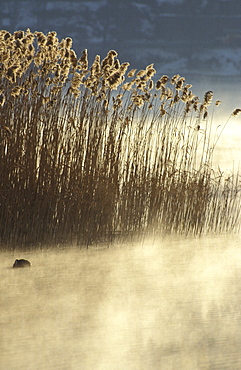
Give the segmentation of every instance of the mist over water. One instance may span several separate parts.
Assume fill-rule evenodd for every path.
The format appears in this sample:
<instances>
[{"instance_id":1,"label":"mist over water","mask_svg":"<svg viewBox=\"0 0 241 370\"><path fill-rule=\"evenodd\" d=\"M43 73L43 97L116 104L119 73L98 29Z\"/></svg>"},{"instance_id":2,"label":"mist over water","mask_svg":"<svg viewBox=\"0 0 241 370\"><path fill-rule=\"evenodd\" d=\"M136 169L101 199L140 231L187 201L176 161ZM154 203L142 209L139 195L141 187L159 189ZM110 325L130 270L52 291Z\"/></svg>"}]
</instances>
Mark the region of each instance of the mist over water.
<instances>
[{"instance_id":1,"label":"mist over water","mask_svg":"<svg viewBox=\"0 0 241 370\"><path fill-rule=\"evenodd\" d=\"M168 237L134 244L81 250L76 248L58 249L25 253L1 253L0 320L1 339L0 344L0 369L193 369L221 369L228 368L237 369L241 367L240 351L241 297L240 293L241 263L240 236L216 236L197 239L189 238ZM32 264L31 269L11 269L14 258L28 258Z\"/></svg>"}]
</instances>

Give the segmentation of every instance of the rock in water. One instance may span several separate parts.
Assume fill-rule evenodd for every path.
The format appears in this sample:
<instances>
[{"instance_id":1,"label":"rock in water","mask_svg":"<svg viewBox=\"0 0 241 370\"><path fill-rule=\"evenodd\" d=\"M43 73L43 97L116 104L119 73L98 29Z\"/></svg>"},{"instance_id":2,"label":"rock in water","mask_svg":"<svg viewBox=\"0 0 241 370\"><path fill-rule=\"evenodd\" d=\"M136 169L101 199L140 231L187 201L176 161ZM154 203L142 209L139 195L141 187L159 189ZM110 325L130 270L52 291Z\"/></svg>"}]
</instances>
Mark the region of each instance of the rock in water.
<instances>
[{"instance_id":1,"label":"rock in water","mask_svg":"<svg viewBox=\"0 0 241 370\"><path fill-rule=\"evenodd\" d=\"M31 265L29 261L24 259L16 259L13 265L13 268L19 268L30 267Z\"/></svg>"}]
</instances>

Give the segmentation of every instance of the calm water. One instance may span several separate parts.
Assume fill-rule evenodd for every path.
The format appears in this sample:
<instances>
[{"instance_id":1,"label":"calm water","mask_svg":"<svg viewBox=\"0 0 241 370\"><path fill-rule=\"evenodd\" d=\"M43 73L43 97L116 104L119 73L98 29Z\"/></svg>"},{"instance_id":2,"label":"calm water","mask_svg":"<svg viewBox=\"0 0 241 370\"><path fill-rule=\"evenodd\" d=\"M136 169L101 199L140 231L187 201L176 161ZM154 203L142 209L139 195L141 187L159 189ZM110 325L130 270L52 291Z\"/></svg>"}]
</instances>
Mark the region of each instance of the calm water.
<instances>
[{"instance_id":1,"label":"calm water","mask_svg":"<svg viewBox=\"0 0 241 370\"><path fill-rule=\"evenodd\" d=\"M241 91L240 82L240 76L233 77L229 76L205 76L191 75L187 77L186 82L193 84L192 91L202 99L205 92L212 90L214 93L212 106L209 107L209 123L212 124L213 131L212 132L213 135L219 134L228 119L230 119L221 136L214 152L213 164L215 171L219 166L222 171L236 169L239 164L241 168L241 150L240 146L241 136L241 115L234 117L230 117L235 108L241 108L241 104L240 95ZM219 107L215 107L215 100L221 100L221 103ZM205 128L205 123L201 120L201 129Z\"/></svg>"},{"instance_id":2,"label":"calm water","mask_svg":"<svg viewBox=\"0 0 241 370\"><path fill-rule=\"evenodd\" d=\"M86 370L141 369L183 369L241 369L241 363L241 288L241 238L237 236L194 239L167 238L133 245L100 249L82 250L74 249L24 253L1 253L0 288L0 369L8 370L17 369L82 369ZM15 269L9 268L16 258L28 258L32 263L31 269Z\"/></svg>"}]
</instances>

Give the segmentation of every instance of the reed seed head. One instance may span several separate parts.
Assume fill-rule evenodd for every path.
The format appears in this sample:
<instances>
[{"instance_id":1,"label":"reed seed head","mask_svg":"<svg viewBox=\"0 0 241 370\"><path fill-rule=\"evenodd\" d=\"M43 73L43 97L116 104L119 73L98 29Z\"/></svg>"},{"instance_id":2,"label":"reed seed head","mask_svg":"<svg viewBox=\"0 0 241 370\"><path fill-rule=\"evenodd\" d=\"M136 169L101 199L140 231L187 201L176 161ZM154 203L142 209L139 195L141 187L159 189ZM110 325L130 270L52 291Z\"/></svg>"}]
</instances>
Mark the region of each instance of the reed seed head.
<instances>
[{"instance_id":1,"label":"reed seed head","mask_svg":"<svg viewBox=\"0 0 241 370\"><path fill-rule=\"evenodd\" d=\"M79 60L80 65L81 69L86 70L88 69L88 53L87 49L84 49L82 53L82 55Z\"/></svg>"},{"instance_id":2,"label":"reed seed head","mask_svg":"<svg viewBox=\"0 0 241 370\"><path fill-rule=\"evenodd\" d=\"M150 80L149 83L148 89L151 90L153 89L154 85L154 84L153 80Z\"/></svg>"},{"instance_id":3,"label":"reed seed head","mask_svg":"<svg viewBox=\"0 0 241 370\"><path fill-rule=\"evenodd\" d=\"M209 90L211 91L206 92L204 96L204 104L209 105L210 105L213 97L213 91Z\"/></svg>"},{"instance_id":4,"label":"reed seed head","mask_svg":"<svg viewBox=\"0 0 241 370\"><path fill-rule=\"evenodd\" d=\"M146 70L142 70L144 69L140 70L136 73L136 77L142 77L146 75Z\"/></svg>"},{"instance_id":5,"label":"reed seed head","mask_svg":"<svg viewBox=\"0 0 241 370\"><path fill-rule=\"evenodd\" d=\"M17 39L22 39L24 36L24 32L22 31L15 31L14 34L14 38Z\"/></svg>"},{"instance_id":6,"label":"reed seed head","mask_svg":"<svg viewBox=\"0 0 241 370\"><path fill-rule=\"evenodd\" d=\"M176 83L176 89L178 90L182 89L183 85L184 81L185 83L185 78L184 77L180 77Z\"/></svg>"},{"instance_id":7,"label":"reed seed head","mask_svg":"<svg viewBox=\"0 0 241 370\"><path fill-rule=\"evenodd\" d=\"M178 74L174 75L171 79L171 84L174 84L172 85L176 84L176 83L180 76L181 75Z\"/></svg>"},{"instance_id":8,"label":"reed seed head","mask_svg":"<svg viewBox=\"0 0 241 370\"><path fill-rule=\"evenodd\" d=\"M156 87L155 85L156 90L159 90L162 86L162 84L160 80L159 79L156 83Z\"/></svg>"},{"instance_id":9,"label":"reed seed head","mask_svg":"<svg viewBox=\"0 0 241 370\"><path fill-rule=\"evenodd\" d=\"M66 47L68 49L70 49L71 48L73 43L72 38L68 37L66 39L65 37Z\"/></svg>"},{"instance_id":10,"label":"reed seed head","mask_svg":"<svg viewBox=\"0 0 241 370\"><path fill-rule=\"evenodd\" d=\"M121 66L121 65L118 59L115 59L114 63L114 67L115 69L119 69Z\"/></svg>"},{"instance_id":11,"label":"reed seed head","mask_svg":"<svg viewBox=\"0 0 241 370\"><path fill-rule=\"evenodd\" d=\"M150 78L155 74L156 74L156 70L153 68L149 68L146 72L147 77Z\"/></svg>"},{"instance_id":12,"label":"reed seed head","mask_svg":"<svg viewBox=\"0 0 241 370\"><path fill-rule=\"evenodd\" d=\"M127 77L130 78L134 77L135 73L136 73L137 69L131 69L128 74Z\"/></svg>"},{"instance_id":13,"label":"reed seed head","mask_svg":"<svg viewBox=\"0 0 241 370\"><path fill-rule=\"evenodd\" d=\"M164 107L164 104L161 104L161 106L159 108L161 116L164 116L167 112Z\"/></svg>"},{"instance_id":14,"label":"reed seed head","mask_svg":"<svg viewBox=\"0 0 241 370\"><path fill-rule=\"evenodd\" d=\"M129 90L130 91L133 86L134 82L135 81L131 81L131 82L126 83L122 85L122 89L125 90Z\"/></svg>"},{"instance_id":15,"label":"reed seed head","mask_svg":"<svg viewBox=\"0 0 241 370\"><path fill-rule=\"evenodd\" d=\"M160 80L161 85L165 85L169 80L169 77L167 75L163 75L160 79L159 82Z\"/></svg>"},{"instance_id":16,"label":"reed seed head","mask_svg":"<svg viewBox=\"0 0 241 370\"><path fill-rule=\"evenodd\" d=\"M35 34L37 37L37 41L39 46L42 47L46 44L47 38L42 32L35 32Z\"/></svg>"},{"instance_id":17,"label":"reed seed head","mask_svg":"<svg viewBox=\"0 0 241 370\"><path fill-rule=\"evenodd\" d=\"M240 114L241 110L240 108L237 108L232 112L232 116L238 116Z\"/></svg>"},{"instance_id":18,"label":"reed seed head","mask_svg":"<svg viewBox=\"0 0 241 370\"><path fill-rule=\"evenodd\" d=\"M208 115L208 111L206 110L203 115L203 119L205 120L206 119Z\"/></svg>"}]
</instances>

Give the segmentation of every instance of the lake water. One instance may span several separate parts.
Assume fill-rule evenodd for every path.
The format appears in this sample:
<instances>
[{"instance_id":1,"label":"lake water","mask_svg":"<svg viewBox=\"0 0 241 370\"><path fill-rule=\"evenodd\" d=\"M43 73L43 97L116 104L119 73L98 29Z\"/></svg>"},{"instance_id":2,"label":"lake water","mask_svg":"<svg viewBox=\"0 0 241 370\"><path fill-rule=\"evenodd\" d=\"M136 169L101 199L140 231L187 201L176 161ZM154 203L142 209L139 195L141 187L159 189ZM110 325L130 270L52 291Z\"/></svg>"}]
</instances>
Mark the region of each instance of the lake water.
<instances>
[{"instance_id":1,"label":"lake water","mask_svg":"<svg viewBox=\"0 0 241 370\"><path fill-rule=\"evenodd\" d=\"M213 166L215 170L220 167L222 171L230 170L234 169L234 173L241 164L241 150L240 146L241 138L241 115L234 117L229 117L236 108L241 108L240 90L241 92L240 83L240 76L233 77L229 76L194 76L192 75L187 77L187 82L193 84L193 92L198 95L201 100L205 92L212 90L214 93L212 106L209 107L209 124L212 124L213 129L212 132L215 136L220 133L224 126L226 126L221 135L214 152L213 162ZM221 100L220 106L215 107L215 100ZM205 123L201 121L201 128L205 128Z\"/></svg>"},{"instance_id":2,"label":"lake water","mask_svg":"<svg viewBox=\"0 0 241 370\"><path fill-rule=\"evenodd\" d=\"M82 249L73 248L26 252L1 252L0 286L0 369L8 370L19 369L113 370L180 369L184 370L207 369L241 369L241 363L241 288L241 239L239 235L204 237L199 239L193 238L166 237L133 244L100 248ZM33 263L31 269L11 269L15 258L27 258Z\"/></svg>"}]
</instances>

